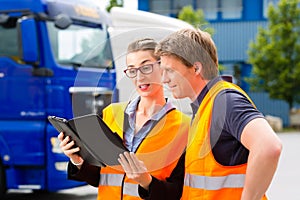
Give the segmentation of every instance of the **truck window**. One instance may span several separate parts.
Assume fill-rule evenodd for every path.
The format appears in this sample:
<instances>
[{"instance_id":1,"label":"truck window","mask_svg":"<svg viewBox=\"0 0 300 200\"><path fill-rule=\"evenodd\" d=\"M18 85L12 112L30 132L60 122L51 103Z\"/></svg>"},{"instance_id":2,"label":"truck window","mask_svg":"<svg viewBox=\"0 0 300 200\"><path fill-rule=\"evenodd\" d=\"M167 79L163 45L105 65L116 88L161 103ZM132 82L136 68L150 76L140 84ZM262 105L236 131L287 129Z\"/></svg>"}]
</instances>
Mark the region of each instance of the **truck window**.
<instances>
[{"instance_id":1,"label":"truck window","mask_svg":"<svg viewBox=\"0 0 300 200\"><path fill-rule=\"evenodd\" d=\"M56 62L63 65L68 65L73 64L81 67L112 68L112 52L110 43L107 37L107 31L104 29L76 25L72 25L66 29L63 30L56 28L52 22L47 22L47 26L51 44L51 46Z\"/></svg>"},{"instance_id":2,"label":"truck window","mask_svg":"<svg viewBox=\"0 0 300 200\"><path fill-rule=\"evenodd\" d=\"M1 39L0 46L0 56L2 56L15 57L19 55L18 48L18 40L16 22L17 19L13 18L10 18L6 24L0 25L0 41Z\"/></svg>"}]
</instances>

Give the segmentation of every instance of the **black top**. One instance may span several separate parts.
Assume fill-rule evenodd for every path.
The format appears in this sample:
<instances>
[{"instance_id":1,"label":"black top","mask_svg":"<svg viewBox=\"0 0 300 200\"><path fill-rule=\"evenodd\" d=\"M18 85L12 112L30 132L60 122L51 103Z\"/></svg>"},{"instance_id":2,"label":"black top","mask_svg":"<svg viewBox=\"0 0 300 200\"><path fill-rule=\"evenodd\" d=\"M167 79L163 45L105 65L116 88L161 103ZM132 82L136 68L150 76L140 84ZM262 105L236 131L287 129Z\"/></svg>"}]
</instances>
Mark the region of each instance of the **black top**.
<instances>
[{"instance_id":1,"label":"black top","mask_svg":"<svg viewBox=\"0 0 300 200\"><path fill-rule=\"evenodd\" d=\"M169 177L164 181L159 180L152 176L152 181L149 187L149 192L140 186L139 187L139 194L142 199L151 200L176 200L181 198L183 186L184 178L184 171L185 153L180 158L176 166ZM83 181L95 187L98 187L100 178L100 167L93 166L88 164L84 162L80 170L76 166L69 162L68 169L68 178L72 180Z\"/></svg>"},{"instance_id":2,"label":"black top","mask_svg":"<svg viewBox=\"0 0 300 200\"><path fill-rule=\"evenodd\" d=\"M262 118L264 117L251 103L245 96L238 91L233 89L228 89L221 92L216 96L213 107L211 126L210 135L210 140L214 157L216 161L225 166L232 166L246 163L248 158L249 152L241 143L241 135L244 128L250 121L256 118ZM193 112L193 118L196 113L198 109L200 104L211 87L221 80L221 77L217 77L209 82L205 88L201 92L195 101L191 105Z\"/></svg>"}]
</instances>

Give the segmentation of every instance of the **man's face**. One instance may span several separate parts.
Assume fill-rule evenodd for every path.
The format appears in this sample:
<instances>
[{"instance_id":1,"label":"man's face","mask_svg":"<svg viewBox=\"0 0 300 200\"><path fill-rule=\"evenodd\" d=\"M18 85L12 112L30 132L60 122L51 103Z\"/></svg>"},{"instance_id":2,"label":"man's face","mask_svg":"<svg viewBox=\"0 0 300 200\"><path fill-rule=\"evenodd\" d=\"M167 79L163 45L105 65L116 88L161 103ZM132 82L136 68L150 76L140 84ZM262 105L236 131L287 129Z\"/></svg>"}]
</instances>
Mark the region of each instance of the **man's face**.
<instances>
[{"instance_id":1,"label":"man's face","mask_svg":"<svg viewBox=\"0 0 300 200\"><path fill-rule=\"evenodd\" d=\"M191 99L193 99L195 95L191 84L194 79L195 74L194 69L193 67L189 68L185 65L177 58L173 56L161 56L161 67L163 70L163 83L167 84L171 91L175 99L176 98L183 98L188 97Z\"/></svg>"}]
</instances>

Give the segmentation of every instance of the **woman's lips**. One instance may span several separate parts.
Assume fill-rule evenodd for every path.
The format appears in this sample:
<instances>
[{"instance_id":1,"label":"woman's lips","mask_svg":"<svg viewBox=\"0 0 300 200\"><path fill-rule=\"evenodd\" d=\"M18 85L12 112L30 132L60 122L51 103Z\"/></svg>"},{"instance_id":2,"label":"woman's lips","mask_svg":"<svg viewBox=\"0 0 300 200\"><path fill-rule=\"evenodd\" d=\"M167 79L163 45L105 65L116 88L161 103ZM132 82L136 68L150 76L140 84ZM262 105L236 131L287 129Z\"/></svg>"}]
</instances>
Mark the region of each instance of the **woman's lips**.
<instances>
[{"instance_id":1,"label":"woman's lips","mask_svg":"<svg viewBox=\"0 0 300 200\"><path fill-rule=\"evenodd\" d=\"M149 90L148 89L150 86L150 84L142 84L137 87L141 88L139 89L143 91Z\"/></svg>"}]
</instances>

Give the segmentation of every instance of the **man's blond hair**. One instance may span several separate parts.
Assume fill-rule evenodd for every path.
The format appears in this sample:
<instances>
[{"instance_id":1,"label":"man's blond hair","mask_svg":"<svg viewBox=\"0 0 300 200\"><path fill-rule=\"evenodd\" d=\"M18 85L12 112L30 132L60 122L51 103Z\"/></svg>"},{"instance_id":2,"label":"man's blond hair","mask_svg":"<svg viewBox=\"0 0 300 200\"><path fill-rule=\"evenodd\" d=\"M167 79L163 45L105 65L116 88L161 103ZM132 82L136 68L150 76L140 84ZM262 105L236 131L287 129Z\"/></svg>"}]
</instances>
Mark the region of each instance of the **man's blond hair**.
<instances>
[{"instance_id":1,"label":"man's blond hair","mask_svg":"<svg viewBox=\"0 0 300 200\"><path fill-rule=\"evenodd\" d=\"M192 67L196 62L200 62L203 66L202 70L202 74L203 78L210 80L218 75L218 63L217 50L215 45L209 33L203 31L199 29L182 29L178 31L171 34L158 43L156 50L156 54L160 56L168 55L169 56L174 56L179 59L182 63L188 67Z\"/></svg>"}]
</instances>

